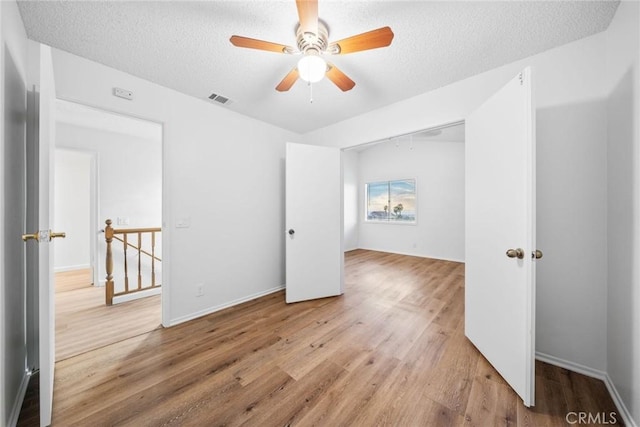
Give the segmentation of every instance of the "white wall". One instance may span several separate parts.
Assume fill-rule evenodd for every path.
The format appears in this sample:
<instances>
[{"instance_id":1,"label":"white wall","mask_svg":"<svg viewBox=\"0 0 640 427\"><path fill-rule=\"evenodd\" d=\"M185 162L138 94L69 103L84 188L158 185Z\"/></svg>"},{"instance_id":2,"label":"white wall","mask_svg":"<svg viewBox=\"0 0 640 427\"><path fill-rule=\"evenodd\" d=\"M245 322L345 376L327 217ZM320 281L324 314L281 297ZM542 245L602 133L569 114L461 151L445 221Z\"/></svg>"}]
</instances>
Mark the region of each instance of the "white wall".
<instances>
[{"instance_id":1,"label":"white wall","mask_svg":"<svg viewBox=\"0 0 640 427\"><path fill-rule=\"evenodd\" d=\"M9 425L16 421L27 379L25 372L27 352L25 331L26 325L25 311L26 295L24 268L25 259L24 244L20 238L24 228L25 202L24 159L26 130L27 46L26 34L15 2L0 2L0 114L0 197L2 204L0 210L0 294L0 397L0 425Z\"/></svg>"},{"instance_id":2,"label":"white wall","mask_svg":"<svg viewBox=\"0 0 640 427\"><path fill-rule=\"evenodd\" d=\"M83 150L96 154L97 158L99 206L98 210L99 228L104 228L104 221L109 218L114 221L113 226L117 228L136 227L156 227L161 225L162 177L162 141L158 139L145 139L136 136L62 123L56 123L56 147ZM119 217L129 219L129 225L117 225L115 220Z\"/></svg>"},{"instance_id":3,"label":"white wall","mask_svg":"<svg viewBox=\"0 0 640 427\"><path fill-rule=\"evenodd\" d=\"M126 128L121 132L116 132L64 123L57 123L56 132L56 146L85 151L96 155L97 183L98 199L97 214L98 222L96 228L90 235L97 240L98 248L95 264L98 271L98 284L104 285L106 274L105 268L106 246L103 234L97 231L104 228L106 219L112 219L114 228L160 227L162 220L162 141L158 138L144 138L126 133ZM116 292L124 289L124 272L121 243L114 241L114 279ZM143 287L150 284L149 274L150 270L148 257L142 257L145 263ZM156 248L157 256L162 257L162 241L158 240ZM161 283L162 264L158 264L156 272L158 281ZM132 251L128 251L131 257L129 265L136 265L137 259ZM129 225L117 225L117 218L127 218ZM150 251L150 242L146 241L145 250ZM129 269L130 275L135 270Z\"/></svg>"},{"instance_id":4,"label":"white wall","mask_svg":"<svg viewBox=\"0 0 640 427\"><path fill-rule=\"evenodd\" d=\"M447 260L464 261L464 143L422 140L406 137L378 144L361 152L359 156L359 205L361 209L359 219L359 244L360 248ZM417 185L417 225L364 222L365 195L364 190L366 182L372 182L416 177Z\"/></svg>"},{"instance_id":5,"label":"white wall","mask_svg":"<svg viewBox=\"0 0 640 427\"><path fill-rule=\"evenodd\" d=\"M359 170L359 156L357 151L344 151L343 156L344 208L344 251L356 250L359 246L359 233L358 229L359 221L359 205L358 198L359 182L358 178Z\"/></svg>"},{"instance_id":6,"label":"white wall","mask_svg":"<svg viewBox=\"0 0 640 427\"><path fill-rule=\"evenodd\" d=\"M607 349L609 375L636 424L640 423L640 193L640 29L640 4L636 1L622 1L607 32L607 89L609 97L607 106L608 126L608 238Z\"/></svg>"},{"instance_id":7,"label":"white wall","mask_svg":"<svg viewBox=\"0 0 640 427\"><path fill-rule=\"evenodd\" d=\"M533 66L534 92L537 104L538 246L546 255L537 267L537 350L565 361L602 371L606 368L606 226L606 128L604 75L605 35L601 33L495 69L447 86L304 135L307 142L340 147L347 147L461 120L526 66Z\"/></svg>"},{"instance_id":8,"label":"white wall","mask_svg":"<svg viewBox=\"0 0 640 427\"><path fill-rule=\"evenodd\" d=\"M163 205L163 262L165 286L163 296L170 292L170 299L163 298L163 318L165 324L172 324L189 319L227 305L272 291L284 285L284 147L286 141L298 142L297 135L253 119L247 118L205 101L196 99L88 60L54 49L54 64L58 97L64 99L163 123L164 150ZM125 100L112 96L113 86L134 91L134 101ZM176 228L176 222L183 219L190 220L190 228ZM204 284L204 296L196 297L196 284Z\"/></svg>"},{"instance_id":9,"label":"white wall","mask_svg":"<svg viewBox=\"0 0 640 427\"><path fill-rule=\"evenodd\" d=\"M54 202L54 231L66 231L66 238L58 240L54 246L55 255L54 260L54 267L56 271L67 271L82 268L87 268L91 265L90 252L90 197L91 169L92 155L79 151L57 149L55 153Z\"/></svg>"}]
</instances>

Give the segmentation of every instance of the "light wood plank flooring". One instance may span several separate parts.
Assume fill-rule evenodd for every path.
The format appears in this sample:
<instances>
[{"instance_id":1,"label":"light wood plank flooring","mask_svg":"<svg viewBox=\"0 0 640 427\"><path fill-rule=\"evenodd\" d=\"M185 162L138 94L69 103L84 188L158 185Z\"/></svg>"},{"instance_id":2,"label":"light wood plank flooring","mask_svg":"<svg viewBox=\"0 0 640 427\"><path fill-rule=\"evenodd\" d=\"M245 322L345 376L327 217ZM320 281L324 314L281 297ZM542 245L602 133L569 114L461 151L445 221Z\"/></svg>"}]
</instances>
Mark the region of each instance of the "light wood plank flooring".
<instances>
[{"instance_id":1,"label":"light wood plank flooring","mask_svg":"<svg viewBox=\"0 0 640 427\"><path fill-rule=\"evenodd\" d=\"M87 268L85 269L79 269L55 273L55 292L58 293L86 288L92 284L92 268Z\"/></svg>"},{"instance_id":2,"label":"light wood plank flooring","mask_svg":"<svg viewBox=\"0 0 640 427\"><path fill-rule=\"evenodd\" d=\"M105 306L105 292L103 287L95 287L91 285L91 269L57 273L55 277L56 287L56 361L60 361L76 355L151 331L161 325L161 308L160 295L145 298L109 307Z\"/></svg>"},{"instance_id":3,"label":"light wood plank flooring","mask_svg":"<svg viewBox=\"0 0 640 427\"><path fill-rule=\"evenodd\" d=\"M240 425L263 426L308 425L331 426L404 426L495 425L562 426L568 411L612 412L616 410L602 382L542 363L537 364L537 407L527 410L512 391L463 335L464 266L458 263L358 250L346 254L346 287L344 296L286 305L282 291L169 329L159 329L57 362L56 369L53 416L54 426L223 426Z\"/></svg>"}]
</instances>

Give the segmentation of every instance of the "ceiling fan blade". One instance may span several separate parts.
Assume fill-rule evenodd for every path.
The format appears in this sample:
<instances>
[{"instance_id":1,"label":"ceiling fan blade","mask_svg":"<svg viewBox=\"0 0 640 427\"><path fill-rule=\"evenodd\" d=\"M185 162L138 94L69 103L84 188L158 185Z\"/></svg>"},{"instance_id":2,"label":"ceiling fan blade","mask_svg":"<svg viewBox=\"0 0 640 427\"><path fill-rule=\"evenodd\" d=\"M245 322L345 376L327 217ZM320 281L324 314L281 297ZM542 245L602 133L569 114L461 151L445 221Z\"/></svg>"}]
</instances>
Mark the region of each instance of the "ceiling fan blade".
<instances>
[{"instance_id":1,"label":"ceiling fan blade","mask_svg":"<svg viewBox=\"0 0 640 427\"><path fill-rule=\"evenodd\" d=\"M317 0L296 0L296 4L298 12L300 27L303 33L310 33L317 34L318 28L318 5Z\"/></svg>"},{"instance_id":2,"label":"ceiling fan blade","mask_svg":"<svg viewBox=\"0 0 640 427\"><path fill-rule=\"evenodd\" d=\"M296 66L290 71L278 85L275 89L280 92L288 91L293 85L299 77L299 73Z\"/></svg>"},{"instance_id":3,"label":"ceiling fan blade","mask_svg":"<svg viewBox=\"0 0 640 427\"><path fill-rule=\"evenodd\" d=\"M239 47L255 49L274 52L281 53L289 53L293 52L293 48L289 46L251 38L241 36L233 35L230 39L230 41L234 46Z\"/></svg>"},{"instance_id":4,"label":"ceiling fan blade","mask_svg":"<svg viewBox=\"0 0 640 427\"><path fill-rule=\"evenodd\" d=\"M329 68L326 73L326 77L330 80L343 91L347 91L352 89L355 85L355 82L352 80L345 74L332 64L328 64Z\"/></svg>"},{"instance_id":5,"label":"ceiling fan blade","mask_svg":"<svg viewBox=\"0 0 640 427\"><path fill-rule=\"evenodd\" d=\"M352 36L329 44L328 51L337 54L345 54L372 49L389 46L394 38L394 34L389 26Z\"/></svg>"}]
</instances>

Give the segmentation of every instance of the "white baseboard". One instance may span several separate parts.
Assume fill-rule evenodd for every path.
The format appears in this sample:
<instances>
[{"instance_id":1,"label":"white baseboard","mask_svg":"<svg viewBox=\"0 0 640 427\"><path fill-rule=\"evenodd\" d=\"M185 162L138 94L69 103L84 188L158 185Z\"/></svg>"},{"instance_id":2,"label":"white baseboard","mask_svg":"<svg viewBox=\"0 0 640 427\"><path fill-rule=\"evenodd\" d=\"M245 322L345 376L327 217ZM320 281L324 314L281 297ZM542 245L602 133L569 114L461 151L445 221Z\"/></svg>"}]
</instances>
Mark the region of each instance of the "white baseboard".
<instances>
[{"instance_id":1,"label":"white baseboard","mask_svg":"<svg viewBox=\"0 0 640 427\"><path fill-rule=\"evenodd\" d=\"M607 372L605 379L603 380L622 418L624 422L627 427L638 427L638 425L633 418L630 412L624 403L617 390L617 389Z\"/></svg>"},{"instance_id":2,"label":"white baseboard","mask_svg":"<svg viewBox=\"0 0 640 427\"><path fill-rule=\"evenodd\" d=\"M249 301L274 293L285 289L285 285L282 285L245 297L241 298L216 306L209 308L184 316L173 319L170 320L166 326L174 326L184 322L198 318L233 306Z\"/></svg>"},{"instance_id":3,"label":"white baseboard","mask_svg":"<svg viewBox=\"0 0 640 427\"><path fill-rule=\"evenodd\" d=\"M84 264L80 265L75 265L69 266L55 267L54 270L55 273L62 272L66 272L70 271L87 269L91 268L91 264Z\"/></svg>"},{"instance_id":4,"label":"white baseboard","mask_svg":"<svg viewBox=\"0 0 640 427\"><path fill-rule=\"evenodd\" d=\"M17 424L22 406L27 389L30 377L30 375L25 371L24 375L21 382L15 401L8 420L8 426L13 427L17 425Z\"/></svg>"},{"instance_id":5,"label":"white baseboard","mask_svg":"<svg viewBox=\"0 0 640 427\"><path fill-rule=\"evenodd\" d=\"M604 381L607 374L603 371L592 368L573 362L543 353L539 352L536 352L536 359L546 363L588 376L594 378L599 379Z\"/></svg>"},{"instance_id":6,"label":"white baseboard","mask_svg":"<svg viewBox=\"0 0 640 427\"><path fill-rule=\"evenodd\" d=\"M416 257L433 259L437 260L455 262L460 263L464 263L464 260L448 258L423 254L406 252L398 251L392 251L373 248L360 247L356 249L360 249L378 252L396 254Z\"/></svg>"},{"instance_id":7,"label":"white baseboard","mask_svg":"<svg viewBox=\"0 0 640 427\"><path fill-rule=\"evenodd\" d=\"M598 379L603 381L625 425L629 427L638 427L620 396L615 386L607 372L595 369L546 354L538 352L536 352L536 359L546 363L588 376L594 378Z\"/></svg>"},{"instance_id":8,"label":"white baseboard","mask_svg":"<svg viewBox=\"0 0 640 427\"><path fill-rule=\"evenodd\" d=\"M113 303L114 305L143 298L155 295L162 294L162 287L156 287L150 289L137 292L129 294L116 296L113 297Z\"/></svg>"}]
</instances>

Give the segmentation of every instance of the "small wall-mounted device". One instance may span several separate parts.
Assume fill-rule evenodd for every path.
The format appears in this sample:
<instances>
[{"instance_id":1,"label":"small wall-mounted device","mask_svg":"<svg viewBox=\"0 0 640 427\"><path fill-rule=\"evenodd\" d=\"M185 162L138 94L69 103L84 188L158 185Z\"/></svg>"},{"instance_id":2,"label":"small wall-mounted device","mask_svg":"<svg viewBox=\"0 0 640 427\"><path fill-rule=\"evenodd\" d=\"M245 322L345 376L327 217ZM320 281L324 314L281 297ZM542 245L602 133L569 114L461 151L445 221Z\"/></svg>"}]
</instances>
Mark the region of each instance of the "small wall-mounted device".
<instances>
[{"instance_id":1,"label":"small wall-mounted device","mask_svg":"<svg viewBox=\"0 0 640 427\"><path fill-rule=\"evenodd\" d=\"M114 86L113 90L113 94L118 97L130 100L134 99L133 98L133 93L132 91L120 88L115 88Z\"/></svg>"},{"instance_id":2,"label":"small wall-mounted device","mask_svg":"<svg viewBox=\"0 0 640 427\"><path fill-rule=\"evenodd\" d=\"M175 227L178 228L188 228L190 227L191 219L187 217L182 217L184 218L178 218L175 223Z\"/></svg>"},{"instance_id":3,"label":"small wall-mounted device","mask_svg":"<svg viewBox=\"0 0 640 427\"><path fill-rule=\"evenodd\" d=\"M130 221L129 217L117 217L117 225L130 225Z\"/></svg>"}]
</instances>

